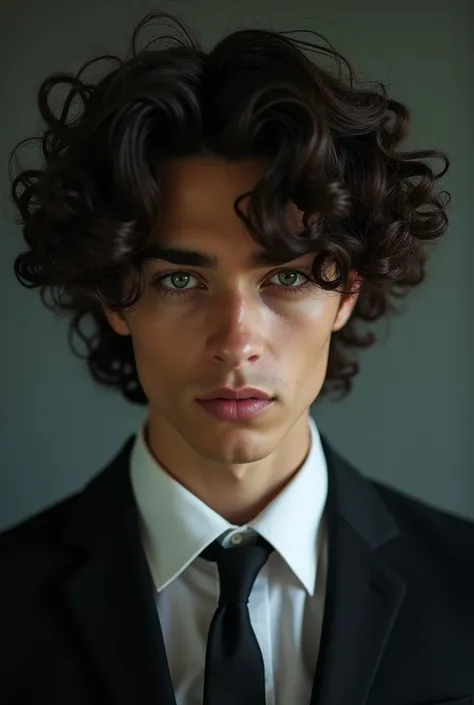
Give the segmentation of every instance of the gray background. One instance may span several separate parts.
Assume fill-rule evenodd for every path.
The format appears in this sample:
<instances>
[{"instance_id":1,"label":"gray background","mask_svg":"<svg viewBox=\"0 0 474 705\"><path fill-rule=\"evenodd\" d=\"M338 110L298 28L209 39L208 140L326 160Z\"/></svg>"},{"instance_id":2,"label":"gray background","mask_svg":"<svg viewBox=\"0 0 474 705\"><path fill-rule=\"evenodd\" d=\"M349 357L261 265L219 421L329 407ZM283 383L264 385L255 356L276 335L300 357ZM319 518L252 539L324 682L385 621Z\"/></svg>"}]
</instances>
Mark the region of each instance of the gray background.
<instances>
[{"instance_id":1,"label":"gray background","mask_svg":"<svg viewBox=\"0 0 474 705\"><path fill-rule=\"evenodd\" d=\"M339 0L264 0L164 2L158 6L135 0L111 0L71 2L25 0L2 5L0 30L1 162L0 317L1 322L0 377L0 528L12 524L80 487L116 452L128 434L135 432L146 411L129 405L117 394L98 387L89 379L83 364L68 351L65 320L57 319L41 306L37 292L26 291L16 282L12 270L13 258L22 245L20 231L14 222L8 194L7 158L14 145L40 128L35 101L40 81L53 71L76 71L83 62L99 53L122 52L134 24L150 9L174 10L185 19L208 46L233 28L250 25L286 30L311 28L326 35L351 61L362 78L385 81L393 95L411 106L414 122L411 143L446 149L453 163L444 185L453 195L450 233L433 255L426 284L411 296L407 313L394 319L384 340L361 357L362 369L351 397L343 402L324 402L316 412L316 420L336 446L364 472L437 505L474 518L474 482L471 455L472 403L470 399L469 359L472 354L472 297L468 283L473 264L469 215L472 198L472 99L472 9L468 0L399 0L395 2Z\"/></svg>"}]
</instances>

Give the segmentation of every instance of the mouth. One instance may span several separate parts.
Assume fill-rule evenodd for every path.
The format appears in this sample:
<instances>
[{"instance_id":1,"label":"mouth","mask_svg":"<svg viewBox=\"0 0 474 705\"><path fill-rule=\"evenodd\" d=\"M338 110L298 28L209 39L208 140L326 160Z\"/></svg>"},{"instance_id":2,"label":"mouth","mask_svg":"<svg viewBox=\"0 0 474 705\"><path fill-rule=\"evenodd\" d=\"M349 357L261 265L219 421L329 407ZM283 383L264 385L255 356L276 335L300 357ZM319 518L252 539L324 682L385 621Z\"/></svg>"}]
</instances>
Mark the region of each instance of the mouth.
<instances>
[{"instance_id":1,"label":"mouth","mask_svg":"<svg viewBox=\"0 0 474 705\"><path fill-rule=\"evenodd\" d=\"M275 399L271 398L265 399L253 397L248 397L239 399L233 398L233 399L215 397L207 399L198 399L197 402L209 415L222 421L250 421L255 419L262 415L266 410L274 404Z\"/></svg>"}]
</instances>

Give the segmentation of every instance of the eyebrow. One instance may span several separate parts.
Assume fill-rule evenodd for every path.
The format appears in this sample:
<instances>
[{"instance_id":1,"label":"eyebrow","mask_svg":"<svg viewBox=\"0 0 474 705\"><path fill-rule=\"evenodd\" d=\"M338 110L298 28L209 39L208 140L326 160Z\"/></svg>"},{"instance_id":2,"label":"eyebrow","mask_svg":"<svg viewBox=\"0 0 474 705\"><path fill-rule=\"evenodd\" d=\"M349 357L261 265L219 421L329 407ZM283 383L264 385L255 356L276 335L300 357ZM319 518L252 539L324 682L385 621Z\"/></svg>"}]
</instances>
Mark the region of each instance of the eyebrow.
<instances>
[{"instance_id":1,"label":"eyebrow","mask_svg":"<svg viewBox=\"0 0 474 705\"><path fill-rule=\"evenodd\" d=\"M218 258L203 252L178 248L163 248L157 245L151 245L145 249L142 255L145 260L161 260L175 264L185 266L193 266L210 269L217 269L218 265ZM263 250L255 250L251 253L250 262L250 266L256 268L261 268L280 265L298 259L299 255L291 256Z\"/></svg>"}]
</instances>

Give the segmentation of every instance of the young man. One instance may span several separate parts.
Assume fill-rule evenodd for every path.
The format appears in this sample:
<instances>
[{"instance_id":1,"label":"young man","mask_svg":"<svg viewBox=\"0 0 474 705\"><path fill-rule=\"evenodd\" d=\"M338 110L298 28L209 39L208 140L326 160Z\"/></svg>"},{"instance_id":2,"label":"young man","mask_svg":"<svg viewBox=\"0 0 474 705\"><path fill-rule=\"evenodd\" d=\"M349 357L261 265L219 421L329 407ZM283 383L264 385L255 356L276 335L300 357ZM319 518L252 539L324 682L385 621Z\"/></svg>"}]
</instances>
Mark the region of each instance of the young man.
<instances>
[{"instance_id":1,"label":"young man","mask_svg":"<svg viewBox=\"0 0 474 705\"><path fill-rule=\"evenodd\" d=\"M444 156L436 151L404 152L400 145L408 130L406 107L343 76L336 77L303 54L306 45L282 34L253 30L235 32L206 54L188 37L176 46L136 50L135 40L147 17L135 31L132 55L94 85L77 75L60 119L47 108L48 94L64 75L44 82L38 102L46 123L44 168L18 174L12 187L28 249L18 256L14 269L21 282L52 294L54 309L72 313L72 328L86 343L89 368L97 382L117 388L129 401L148 405L147 421L84 490L6 532L0 539L0 700L2 704L66 705L384 705L470 702L474 692L474 532L472 524L429 507L362 477L320 434L309 412L314 401L333 389L348 392L357 367L353 351L374 341L362 327L393 309L393 300L423 280L427 244L446 232L445 195L434 192L437 175L424 159ZM67 110L78 94L84 109L71 121ZM333 50L315 47L324 58L339 58ZM87 334L80 328L83 318L94 324Z\"/></svg>"}]
</instances>

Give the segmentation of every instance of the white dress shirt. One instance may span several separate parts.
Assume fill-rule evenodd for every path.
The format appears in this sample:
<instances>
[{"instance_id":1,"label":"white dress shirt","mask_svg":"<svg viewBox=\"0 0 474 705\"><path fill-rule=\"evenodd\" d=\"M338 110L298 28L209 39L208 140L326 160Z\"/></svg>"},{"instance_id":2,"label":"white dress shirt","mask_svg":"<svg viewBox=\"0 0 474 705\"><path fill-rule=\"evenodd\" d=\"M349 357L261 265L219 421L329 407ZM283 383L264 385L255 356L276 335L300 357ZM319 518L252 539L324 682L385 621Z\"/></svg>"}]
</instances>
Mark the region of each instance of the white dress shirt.
<instances>
[{"instance_id":1,"label":"white dress shirt","mask_svg":"<svg viewBox=\"0 0 474 705\"><path fill-rule=\"evenodd\" d=\"M257 534L266 539L275 549L257 577L249 601L250 617L264 660L267 705L309 704L319 647L326 586L327 554L326 524L323 520L327 493L327 466L318 430L310 416L311 446L307 458L295 476L279 495L254 519L244 526L232 525L169 475L151 454L145 439L145 425L138 432L132 451L130 471L132 485L142 521L144 546L156 589L156 601L177 705L202 705L206 644L210 623L218 603L219 581L216 564L201 558L199 554L218 537L227 549L242 543L255 541Z\"/></svg>"}]
</instances>

